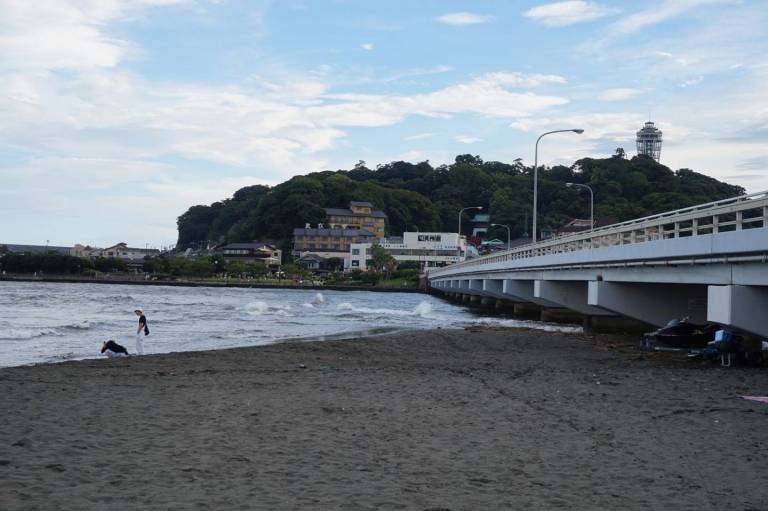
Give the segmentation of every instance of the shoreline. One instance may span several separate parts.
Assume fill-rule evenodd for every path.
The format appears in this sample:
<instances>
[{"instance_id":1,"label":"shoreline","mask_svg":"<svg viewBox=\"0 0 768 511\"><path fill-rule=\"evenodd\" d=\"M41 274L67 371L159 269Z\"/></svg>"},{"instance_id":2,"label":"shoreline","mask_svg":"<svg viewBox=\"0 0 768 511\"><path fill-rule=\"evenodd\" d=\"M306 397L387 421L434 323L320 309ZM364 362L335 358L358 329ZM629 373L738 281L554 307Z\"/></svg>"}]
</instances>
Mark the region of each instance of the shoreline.
<instances>
[{"instance_id":1,"label":"shoreline","mask_svg":"<svg viewBox=\"0 0 768 511\"><path fill-rule=\"evenodd\" d=\"M763 475L768 472L768 405L741 400L738 396L766 392L768 376L764 371L719 368L662 354L640 354L626 339L605 335L563 334L512 329L478 329L411 331L363 339L296 343L5 368L0 373L0 473L0 507L9 511L34 508L69 509L311 509L587 509L766 509L768 492Z\"/></svg>"},{"instance_id":2,"label":"shoreline","mask_svg":"<svg viewBox=\"0 0 768 511\"><path fill-rule=\"evenodd\" d=\"M57 283L81 283L127 285L186 287L242 288L271 289L292 289L346 291L364 291L394 293L417 293L428 294L426 290L415 288L396 288L376 287L324 285L284 284L234 283L199 282L191 281L170 281L119 279L92 279L79 277L33 277L29 276L21 277L6 276L0 276L0 282L34 282Z\"/></svg>"}]
</instances>

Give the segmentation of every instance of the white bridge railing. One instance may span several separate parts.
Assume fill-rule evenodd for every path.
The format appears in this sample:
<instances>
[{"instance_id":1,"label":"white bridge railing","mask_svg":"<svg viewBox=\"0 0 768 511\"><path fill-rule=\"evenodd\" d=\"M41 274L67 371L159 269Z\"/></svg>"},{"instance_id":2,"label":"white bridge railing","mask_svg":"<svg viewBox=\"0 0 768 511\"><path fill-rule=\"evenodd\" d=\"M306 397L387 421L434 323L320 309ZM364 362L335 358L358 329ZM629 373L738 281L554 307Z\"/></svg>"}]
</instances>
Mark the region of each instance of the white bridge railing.
<instances>
[{"instance_id":1,"label":"white bridge railing","mask_svg":"<svg viewBox=\"0 0 768 511\"><path fill-rule=\"evenodd\" d=\"M741 196L662 213L607 226L588 231L555 238L492 254L444 267L430 270L429 277L436 277L462 269L469 269L481 265L591 249L603 247L641 243L652 241L748 229L768 227L768 191Z\"/></svg>"}]
</instances>

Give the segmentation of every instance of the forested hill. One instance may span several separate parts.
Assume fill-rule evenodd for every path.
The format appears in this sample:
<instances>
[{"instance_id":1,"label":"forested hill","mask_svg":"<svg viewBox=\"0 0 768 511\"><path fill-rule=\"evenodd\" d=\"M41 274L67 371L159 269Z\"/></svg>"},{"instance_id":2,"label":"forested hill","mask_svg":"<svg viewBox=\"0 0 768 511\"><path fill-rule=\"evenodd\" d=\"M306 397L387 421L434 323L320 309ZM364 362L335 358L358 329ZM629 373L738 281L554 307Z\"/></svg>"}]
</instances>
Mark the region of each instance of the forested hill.
<instances>
[{"instance_id":1,"label":"forested hill","mask_svg":"<svg viewBox=\"0 0 768 511\"><path fill-rule=\"evenodd\" d=\"M528 231L532 201L532 167L526 167L518 160L511 164L482 160L479 156L459 155L453 164L433 167L427 162L415 164L399 161L368 169L363 161L350 170L327 171L298 176L274 187L256 185L240 189L230 198L212 204L194 206L178 218L178 248L195 247L208 240L219 242L272 241L288 249L293 228L324 222L324 207L347 207L351 200L367 200L388 214L387 233L398 235L407 230L455 232L459 209L468 206L481 206L492 215L492 222L511 226L513 238ZM585 183L595 191L595 217L613 217L624 220L743 194L743 188L725 183L688 169L673 171L645 156L635 157L630 160L616 156L603 159L584 158L570 167L561 166L539 169L539 228L556 228L575 217L589 218L589 192L564 186L566 182ZM492 237L507 238L505 229L489 232Z\"/></svg>"}]
</instances>

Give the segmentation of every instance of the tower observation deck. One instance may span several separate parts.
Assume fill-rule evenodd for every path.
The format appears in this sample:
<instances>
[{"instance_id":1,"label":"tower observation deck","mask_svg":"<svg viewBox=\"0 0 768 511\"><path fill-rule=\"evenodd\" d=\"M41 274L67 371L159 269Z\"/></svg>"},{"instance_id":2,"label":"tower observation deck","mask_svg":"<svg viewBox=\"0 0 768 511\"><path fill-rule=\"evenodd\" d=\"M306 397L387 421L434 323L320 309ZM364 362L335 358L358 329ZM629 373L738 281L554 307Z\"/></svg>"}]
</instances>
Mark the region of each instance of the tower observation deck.
<instances>
[{"instance_id":1,"label":"tower observation deck","mask_svg":"<svg viewBox=\"0 0 768 511\"><path fill-rule=\"evenodd\" d=\"M655 127L654 123L648 120L644 125L637 133L636 143L638 155L644 155L649 156L658 162L660 161L660 155L662 143L662 131Z\"/></svg>"}]
</instances>

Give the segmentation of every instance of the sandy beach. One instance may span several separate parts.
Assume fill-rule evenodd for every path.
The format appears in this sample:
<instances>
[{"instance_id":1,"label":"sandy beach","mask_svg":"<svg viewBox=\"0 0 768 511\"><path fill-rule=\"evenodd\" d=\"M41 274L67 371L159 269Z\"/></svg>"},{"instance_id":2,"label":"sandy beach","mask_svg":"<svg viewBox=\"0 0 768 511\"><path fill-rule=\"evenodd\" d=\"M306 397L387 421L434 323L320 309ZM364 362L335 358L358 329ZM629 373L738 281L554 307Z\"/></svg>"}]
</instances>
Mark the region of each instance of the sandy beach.
<instances>
[{"instance_id":1,"label":"sandy beach","mask_svg":"<svg viewBox=\"0 0 768 511\"><path fill-rule=\"evenodd\" d=\"M0 369L0 509L122 509L476 510L481 509L768 509L768 405L742 400L739 395L768 395L768 373L764 369L720 368L667 355L645 355L631 348L629 339L512 330L434 330L357 340L302 343L113 360L96 360Z\"/></svg>"}]
</instances>

